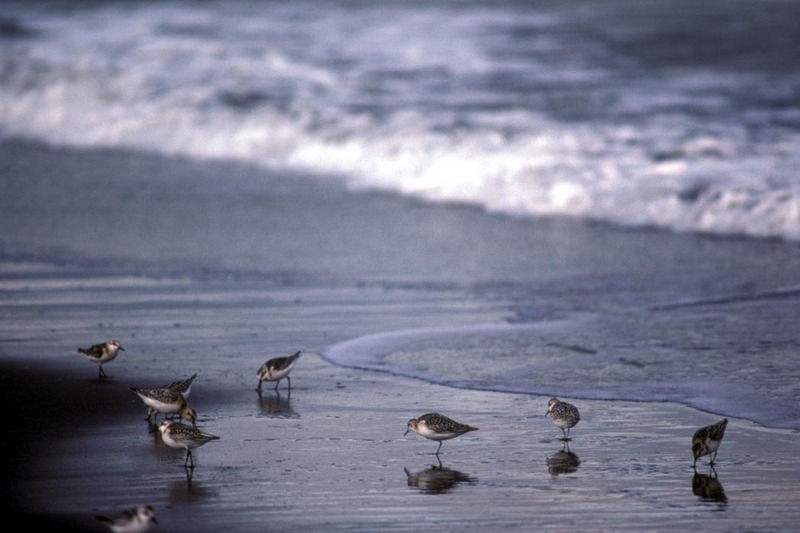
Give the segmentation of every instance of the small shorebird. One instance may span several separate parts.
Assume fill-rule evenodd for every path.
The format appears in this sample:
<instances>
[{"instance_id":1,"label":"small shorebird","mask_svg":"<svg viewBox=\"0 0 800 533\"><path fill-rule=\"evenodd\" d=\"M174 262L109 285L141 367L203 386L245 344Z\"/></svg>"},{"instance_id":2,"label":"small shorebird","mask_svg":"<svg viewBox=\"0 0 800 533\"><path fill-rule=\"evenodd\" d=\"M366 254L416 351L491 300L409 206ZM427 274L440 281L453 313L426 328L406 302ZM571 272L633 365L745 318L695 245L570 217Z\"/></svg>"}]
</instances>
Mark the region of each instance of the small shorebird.
<instances>
[{"instance_id":1,"label":"small shorebird","mask_svg":"<svg viewBox=\"0 0 800 533\"><path fill-rule=\"evenodd\" d=\"M550 417L553 423L562 430L563 437L562 440L566 442L570 440L569 433L570 429L576 425L580 420L580 415L577 407L569 403L560 401L558 398L551 398L548 403L548 409L545 415Z\"/></svg>"},{"instance_id":2,"label":"small shorebird","mask_svg":"<svg viewBox=\"0 0 800 533\"><path fill-rule=\"evenodd\" d=\"M130 389L138 395L148 408L148 423L154 415L156 419L159 412L165 415L179 415L180 419L186 418L192 421L192 425L196 425L196 412L189 406L185 398L181 393L165 388L153 388L151 389L130 387Z\"/></svg>"},{"instance_id":3,"label":"small shorebird","mask_svg":"<svg viewBox=\"0 0 800 533\"><path fill-rule=\"evenodd\" d=\"M152 506L148 505L144 505L136 508L124 510L112 517L98 514L97 519L108 526L111 531L115 533L143 533L149 531L152 525L158 523Z\"/></svg>"},{"instance_id":4,"label":"small shorebird","mask_svg":"<svg viewBox=\"0 0 800 533\"><path fill-rule=\"evenodd\" d=\"M105 363L114 360L117 356L119 351L125 351L118 340L112 340L102 343L93 345L88 348L78 348L77 352L84 355L87 359L99 365L98 379L103 378L109 378L101 366Z\"/></svg>"},{"instance_id":5,"label":"small shorebird","mask_svg":"<svg viewBox=\"0 0 800 533\"><path fill-rule=\"evenodd\" d=\"M701 457L712 454L710 465L714 464L719 446L724 435L728 421L729 419L725 418L718 423L701 428L694 433L692 440L692 451L694 459L693 467L696 466L697 460Z\"/></svg>"},{"instance_id":6,"label":"small shorebird","mask_svg":"<svg viewBox=\"0 0 800 533\"><path fill-rule=\"evenodd\" d=\"M168 389L180 393L181 393L187 401L191 393L192 385L198 374L196 373L191 376L183 380L177 380L163 386L160 388ZM153 407L148 407L148 419L157 412Z\"/></svg>"},{"instance_id":7,"label":"small shorebird","mask_svg":"<svg viewBox=\"0 0 800 533\"><path fill-rule=\"evenodd\" d=\"M276 382L274 389L277 391L280 380L285 377L288 381L288 387L291 391L291 380L289 374L295 363L300 356L301 352L299 351L290 356L274 358L267 361L258 369L257 374L259 380L257 390L261 393L263 381Z\"/></svg>"},{"instance_id":8,"label":"small shorebird","mask_svg":"<svg viewBox=\"0 0 800 533\"><path fill-rule=\"evenodd\" d=\"M410 430L428 439L438 441L439 445L435 454L437 457L442 446L442 441L454 438L469 432L479 429L453 420L443 415L436 413L427 413L415 419L410 419L407 424L407 430L404 435L407 435Z\"/></svg>"},{"instance_id":9,"label":"small shorebird","mask_svg":"<svg viewBox=\"0 0 800 533\"><path fill-rule=\"evenodd\" d=\"M191 450L205 444L210 441L219 439L220 437L203 432L195 427L169 420L163 420L159 427L163 441L167 446L178 449L183 448L187 451L184 467L188 466L194 469L193 459Z\"/></svg>"}]
</instances>

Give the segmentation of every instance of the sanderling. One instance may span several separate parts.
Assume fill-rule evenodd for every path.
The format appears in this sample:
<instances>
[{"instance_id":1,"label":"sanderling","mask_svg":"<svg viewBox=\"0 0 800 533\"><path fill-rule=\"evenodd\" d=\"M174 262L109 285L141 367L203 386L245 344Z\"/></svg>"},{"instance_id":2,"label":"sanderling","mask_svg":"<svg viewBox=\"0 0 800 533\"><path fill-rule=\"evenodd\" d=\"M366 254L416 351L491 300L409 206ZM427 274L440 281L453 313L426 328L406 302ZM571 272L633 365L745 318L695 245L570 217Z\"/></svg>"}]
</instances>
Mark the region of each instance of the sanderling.
<instances>
[{"instance_id":1,"label":"sanderling","mask_svg":"<svg viewBox=\"0 0 800 533\"><path fill-rule=\"evenodd\" d=\"M478 428L457 422L443 415L436 413L429 413L414 419L410 419L407 424L407 430L404 435L407 435L409 431L413 431L418 434L426 438L433 440L438 441L439 445L435 454L438 455L442 445L442 441L454 438L464 434L468 432L477 430Z\"/></svg>"},{"instance_id":2,"label":"sanderling","mask_svg":"<svg viewBox=\"0 0 800 533\"><path fill-rule=\"evenodd\" d=\"M162 386L161 388L168 389L181 393L187 401L191 393L193 383L198 374L196 373L191 376L183 380L177 380ZM157 412L154 408L148 406L148 419Z\"/></svg>"},{"instance_id":3,"label":"sanderling","mask_svg":"<svg viewBox=\"0 0 800 533\"><path fill-rule=\"evenodd\" d=\"M151 389L130 387L130 389L138 395L148 408L148 415L147 420L149 421L154 414L157 419L157 413L163 413L165 416L177 414L181 420L184 418L191 420L193 425L196 425L196 412L189 406L185 398L181 393L165 388L153 388Z\"/></svg>"},{"instance_id":4,"label":"sanderling","mask_svg":"<svg viewBox=\"0 0 800 533\"><path fill-rule=\"evenodd\" d=\"M562 430L563 437L562 441L570 441L569 433L570 429L576 425L580 420L580 415L578 410L574 405L561 401L556 398L551 398L548 403L548 409L545 415L550 417L553 423Z\"/></svg>"},{"instance_id":5,"label":"sanderling","mask_svg":"<svg viewBox=\"0 0 800 533\"><path fill-rule=\"evenodd\" d=\"M105 377L109 377L103 369L102 365L107 362L114 360L117 356L119 351L125 351L118 340L111 340L103 343L93 345L88 348L78 348L77 352L84 355L87 359L99 365L98 379Z\"/></svg>"},{"instance_id":6,"label":"sanderling","mask_svg":"<svg viewBox=\"0 0 800 533\"><path fill-rule=\"evenodd\" d=\"M158 523L156 519L153 507L149 505L144 505L136 508L124 510L112 517L101 515L97 515L97 519L108 526L113 533L137 533L149 531L152 525Z\"/></svg>"},{"instance_id":7,"label":"sanderling","mask_svg":"<svg viewBox=\"0 0 800 533\"><path fill-rule=\"evenodd\" d=\"M285 377L288 381L288 387L291 391L291 380L289 374L296 361L302 353L299 351L290 356L274 358L267 361L258 369L257 374L259 381L257 390L261 393L263 381L276 381L274 389L277 391L280 380Z\"/></svg>"},{"instance_id":8,"label":"sanderling","mask_svg":"<svg viewBox=\"0 0 800 533\"><path fill-rule=\"evenodd\" d=\"M692 451L694 459L693 466L696 466L697 460L703 456L713 454L711 458L710 464L713 465L716 458L718 448L725 433L728 419L726 418L717 423L701 428L694 433L692 440Z\"/></svg>"},{"instance_id":9,"label":"sanderling","mask_svg":"<svg viewBox=\"0 0 800 533\"><path fill-rule=\"evenodd\" d=\"M187 450L184 466L194 467L192 454L191 450L205 444L210 441L219 439L220 437L206 433L194 427L168 420L163 420L159 427L162 437L163 442L170 447L178 449L182 448Z\"/></svg>"}]
</instances>

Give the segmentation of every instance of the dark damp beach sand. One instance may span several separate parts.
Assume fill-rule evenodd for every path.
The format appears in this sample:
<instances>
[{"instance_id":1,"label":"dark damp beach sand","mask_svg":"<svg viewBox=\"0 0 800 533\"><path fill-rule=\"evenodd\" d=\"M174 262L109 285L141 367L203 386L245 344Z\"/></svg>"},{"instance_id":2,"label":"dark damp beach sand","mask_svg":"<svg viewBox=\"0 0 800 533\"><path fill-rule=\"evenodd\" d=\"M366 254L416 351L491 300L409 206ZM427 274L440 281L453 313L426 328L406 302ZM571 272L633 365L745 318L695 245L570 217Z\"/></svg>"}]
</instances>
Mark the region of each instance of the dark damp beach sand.
<instances>
[{"instance_id":1,"label":"dark damp beach sand","mask_svg":"<svg viewBox=\"0 0 800 533\"><path fill-rule=\"evenodd\" d=\"M569 400L582 410L568 450L562 448L561 431L544 417L548 398L450 388L390 375L333 366L318 355L324 347L363 335L400 329L504 322L509 303L464 290L465 280L507 280L520 270L517 241L500 246L495 231L524 224L513 220L496 221L498 226L468 225L482 214L463 208L432 208L382 195L346 195L324 186L301 193L265 194L259 171L114 152L58 151L21 142L1 145L5 192L19 192L17 199L2 199L4 261L0 261L0 373L4 418L3 500L5 509L32 523L82 530L103 530L94 517L142 504L154 506L161 531L235 531L572 530L794 530L799 522L800 441L796 432L766 429L732 417L712 477L704 458L694 476L690 448L691 434L720 417L675 404ZM631 285L620 292L620 304L655 278L664 285L651 287L655 301L672 301L749 279L786 285L796 278L796 247L753 241L734 241L736 264L725 266L722 256L708 255L708 274L689 261L699 241L686 237L566 223L525 222L524 236L550 251L554 240L569 246L560 258L533 256L530 267L549 268L555 280L580 271L599 276L621 262L631 273ZM166 447L145 420L146 408L128 388L155 386L198 372L190 403L199 412L198 427L222 438L195 450L195 470L183 469L184 452ZM235 173L259 201L226 218L201 186L180 198L164 198L158 181L212 183L221 171ZM407 419L435 410L480 429L444 443L438 463L435 442L405 432ZM256 392L256 370L267 358L303 351L292 375L292 390ZM109 338L119 338L126 351L104 367L111 379L97 380L97 368L74 349ZM475 245L467 262L451 264L459 250L436 250L462 230ZM87 205L120 205L97 224L85 213ZM680 257L683 265L659 277L660 255ZM418 250L407 245L435 230L439 232ZM254 218L265 201L273 207L263 220ZM307 217L309 208L326 214L320 222ZM259 241L263 249L250 251L245 244ZM647 240L652 256L638 254Z\"/></svg>"},{"instance_id":2,"label":"dark damp beach sand","mask_svg":"<svg viewBox=\"0 0 800 533\"><path fill-rule=\"evenodd\" d=\"M163 531L285 531L467 529L487 531L542 530L790 530L800 519L796 505L799 445L796 433L764 429L732 419L718 457L715 479L703 458L694 476L689 441L694 430L717 417L672 404L576 401L583 414L568 449L563 449L560 430L544 417L548 398L453 389L387 375L333 367L316 353L328 343L421 310L414 293L392 294L390 306L369 290L331 291L280 290L238 286L198 287L160 285L161 309L120 305L112 316L84 305L95 290L76 288L44 296L34 289L19 299L37 299L24 337L4 342L2 371L6 426L5 495L7 509L67 528L101 530L94 516L141 504L153 505ZM199 427L222 438L195 450L195 470L183 469L184 452L167 448L145 420L145 408L127 386L152 386L199 371L190 402L199 412ZM438 464L435 442L405 432L407 419L434 410L477 426L479 430L444 443ZM106 368L112 379L98 381L96 366L69 351L79 338L107 336L112 328L124 333L126 351ZM267 386L259 397L255 371L264 358L286 352L290 345L304 350L294 371L290 396L283 381L278 394ZM104 290L120 297L132 291L127 283L106 279ZM68 326L81 306L90 330ZM27 362L8 353L26 345L35 355ZM189 311L180 302L188 291L197 299ZM220 307L235 309L230 318Z\"/></svg>"}]
</instances>

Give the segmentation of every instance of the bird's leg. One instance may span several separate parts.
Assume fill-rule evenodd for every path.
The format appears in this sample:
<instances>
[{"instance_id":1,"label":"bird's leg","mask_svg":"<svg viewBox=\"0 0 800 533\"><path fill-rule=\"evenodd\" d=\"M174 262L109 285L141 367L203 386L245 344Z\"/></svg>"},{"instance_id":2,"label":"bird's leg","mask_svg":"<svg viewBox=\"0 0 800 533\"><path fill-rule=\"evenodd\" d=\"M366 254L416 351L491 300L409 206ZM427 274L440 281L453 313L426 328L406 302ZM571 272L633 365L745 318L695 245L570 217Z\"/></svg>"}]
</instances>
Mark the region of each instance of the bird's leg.
<instances>
[{"instance_id":1,"label":"bird's leg","mask_svg":"<svg viewBox=\"0 0 800 533\"><path fill-rule=\"evenodd\" d=\"M263 380L259 379L257 390L260 393L262 390L262 381Z\"/></svg>"},{"instance_id":2,"label":"bird's leg","mask_svg":"<svg viewBox=\"0 0 800 533\"><path fill-rule=\"evenodd\" d=\"M287 376L286 378L288 382L288 389L290 392L291 388L291 380L290 376Z\"/></svg>"},{"instance_id":3,"label":"bird's leg","mask_svg":"<svg viewBox=\"0 0 800 533\"><path fill-rule=\"evenodd\" d=\"M187 453L184 464L184 467L187 467L187 465L192 468L194 467L193 462L193 457L190 449L187 449Z\"/></svg>"},{"instance_id":4,"label":"bird's leg","mask_svg":"<svg viewBox=\"0 0 800 533\"><path fill-rule=\"evenodd\" d=\"M438 457L440 451L442 446L443 441L439 441L439 445L435 454Z\"/></svg>"}]
</instances>

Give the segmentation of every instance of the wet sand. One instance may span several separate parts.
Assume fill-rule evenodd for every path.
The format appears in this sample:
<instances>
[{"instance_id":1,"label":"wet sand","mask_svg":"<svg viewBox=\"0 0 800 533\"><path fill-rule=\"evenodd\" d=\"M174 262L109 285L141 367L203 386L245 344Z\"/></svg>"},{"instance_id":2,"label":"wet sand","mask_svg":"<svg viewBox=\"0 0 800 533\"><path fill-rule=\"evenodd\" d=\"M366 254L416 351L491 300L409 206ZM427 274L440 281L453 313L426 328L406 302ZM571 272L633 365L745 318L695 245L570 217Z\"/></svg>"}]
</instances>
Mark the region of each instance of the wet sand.
<instances>
[{"instance_id":1,"label":"wet sand","mask_svg":"<svg viewBox=\"0 0 800 533\"><path fill-rule=\"evenodd\" d=\"M515 303L492 294L498 282L518 289L523 310L550 285L558 309L592 307L586 296L598 291L624 308L646 302L672 302L741 292L756 293L797 285L798 248L763 241L690 239L659 232L620 231L594 225L492 218L469 208L435 208L389 196L349 194L327 184L303 182L236 165L200 163L114 151L59 150L26 143L0 143L5 177L0 202L4 233L0 266L0 375L4 417L3 508L29 521L68 530L103 531L95 517L146 503L154 507L161 531L397 531L435 528L444 531L795 530L800 521L800 442L797 432L766 429L732 418L711 480L705 459L694 477L689 442L696 429L720 417L675 404L573 400L583 413L568 450L562 450L561 432L544 417L548 398L452 388L386 374L334 366L319 355L326 347L365 335L407 329L508 323ZM198 372L191 398L200 428L222 438L196 450L194 471L184 470L184 452L166 447L145 419L146 408L128 388L157 386ZM438 462L435 442L405 432L407 420L434 410L480 429L444 444ZM304 352L292 374L292 391L256 393L256 370L267 358ZM98 368L75 349L111 338L120 339L126 351L104 367L111 379L97 380ZM759 318L780 328L779 346L790 346L794 325L789 299L785 305ZM98 214L85 206L114 206Z\"/></svg>"},{"instance_id":2,"label":"wet sand","mask_svg":"<svg viewBox=\"0 0 800 533\"><path fill-rule=\"evenodd\" d=\"M78 269L3 263L4 295L0 367L5 419L4 507L35 523L54 524L61 530L103 531L95 516L142 504L154 506L161 531L403 531L435 528L446 531L585 530L589 531L650 530L792 530L800 521L796 500L800 494L800 443L795 432L763 429L745 421L731 420L712 476L705 457L693 474L689 438L696 428L716 421L718 417L673 404L575 401L583 416L566 451L559 430L544 417L548 398L455 389L389 375L333 366L318 355L325 346L363 334L418 325L491 321L494 311L442 296L432 307L429 294L408 289L277 286L242 281L205 283L195 281L88 275ZM183 469L184 452L166 447L145 419L145 408L128 386L155 386L199 372L189 403L199 412L198 427L222 438L195 450L195 469ZM438 462L435 442L405 432L407 419L435 410L480 429L444 443ZM304 352L292 373L291 395L282 381L278 394L267 384L259 397L255 372L266 358ZM97 367L74 352L75 348L110 337L120 338L126 351L104 367L111 379L97 380Z\"/></svg>"}]
</instances>

